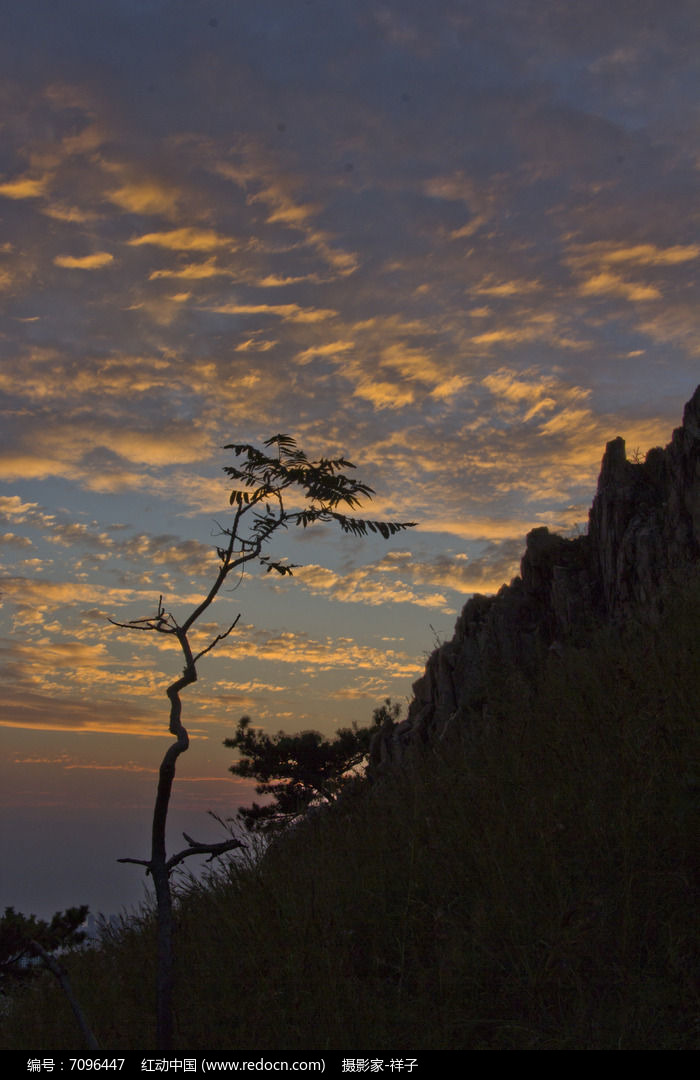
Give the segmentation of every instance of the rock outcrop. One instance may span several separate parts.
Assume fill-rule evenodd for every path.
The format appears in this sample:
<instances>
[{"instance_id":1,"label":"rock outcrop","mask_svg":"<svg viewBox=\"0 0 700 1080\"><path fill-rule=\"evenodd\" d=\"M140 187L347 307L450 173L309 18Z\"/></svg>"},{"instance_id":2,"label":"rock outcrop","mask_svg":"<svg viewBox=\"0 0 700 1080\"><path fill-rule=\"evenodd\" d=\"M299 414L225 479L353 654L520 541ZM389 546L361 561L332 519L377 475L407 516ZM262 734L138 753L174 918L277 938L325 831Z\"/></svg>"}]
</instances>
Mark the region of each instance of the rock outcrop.
<instances>
[{"instance_id":1,"label":"rock outcrop","mask_svg":"<svg viewBox=\"0 0 700 1080\"><path fill-rule=\"evenodd\" d=\"M373 748L376 772L390 761L400 760L408 746L442 737L450 726L488 706L487 683L489 673L512 664L527 674L547 649L558 651L567 643L583 643L594 627L625 619L635 608L653 613L663 605L664 584L682 577L700 558L700 385L684 409L683 425L674 431L669 446L650 450L644 462L627 461L624 440L618 436L607 444L586 535L567 540L543 527L528 533L520 574L494 596L473 595L458 617L453 638L430 655L424 674L414 685L408 716Z\"/></svg>"}]
</instances>

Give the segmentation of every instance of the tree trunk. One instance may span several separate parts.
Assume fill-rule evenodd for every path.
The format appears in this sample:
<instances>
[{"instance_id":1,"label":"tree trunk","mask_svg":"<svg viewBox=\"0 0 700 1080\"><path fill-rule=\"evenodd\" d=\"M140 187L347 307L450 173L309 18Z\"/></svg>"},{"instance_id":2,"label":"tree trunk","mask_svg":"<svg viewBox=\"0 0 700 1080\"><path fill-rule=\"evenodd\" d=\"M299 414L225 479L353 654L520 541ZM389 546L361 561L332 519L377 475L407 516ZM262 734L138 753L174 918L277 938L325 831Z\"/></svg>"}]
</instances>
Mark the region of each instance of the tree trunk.
<instances>
[{"instance_id":1,"label":"tree trunk","mask_svg":"<svg viewBox=\"0 0 700 1080\"><path fill-rule=\"evenodd\" d=\"M158 788L153 817L151 858L149 867L153 878L156 895L158 931L157 938L157 983L156 987L157 1013L157 1049L160 1054L170 1054L173 1046L173 928L172 895L170 883L170 870L166 856L166 830L167 816L177 757L188 748L189 742L186 730L180 723L179 711L178 682L168 690L173 705L178 737L177 741L169 747L161 763Z\"/></svg>"}]
</instances>

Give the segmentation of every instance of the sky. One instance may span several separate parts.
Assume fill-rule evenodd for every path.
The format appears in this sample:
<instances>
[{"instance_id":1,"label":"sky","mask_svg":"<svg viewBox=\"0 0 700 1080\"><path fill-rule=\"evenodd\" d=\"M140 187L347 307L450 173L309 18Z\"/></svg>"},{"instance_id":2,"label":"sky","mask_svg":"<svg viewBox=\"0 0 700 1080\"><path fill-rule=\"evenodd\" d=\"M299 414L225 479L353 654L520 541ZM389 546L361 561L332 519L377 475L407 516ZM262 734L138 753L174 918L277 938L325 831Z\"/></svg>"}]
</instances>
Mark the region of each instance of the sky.
<instances>
[{"instance_id":1,"label":"sky","mask_svg":"<svg viewBox=\"0 0 700 1080\"><path fill-rule=\"evenodd\" d=\"M230 520L227 442L254 442L288 432L311 457L345 456L377 494L360 514L419 524L387 541L344 536L326 524L275 539L269 554L303 565L291 578L252 572L228 588L207 616L203 636L241 617L235 631L200 663L199 682L183 695L191 749L180 759L171 816L170 850L184 828L201 841L225 838L207 810L226 818L253 798L250 785L227 772L234 755L222 745L244 713L264 731L317 729L328 735L354 721L364 724L387 695L405 704L432 648L451 636L456 615L471 593L495 591L516 573L527 530L543 524L569 535L584 529L606 440L622 434L630 452L667 443L699 379L700 8L694 0L433 0L29 0L0 4L0 648L3 665L0 903L44 915L74 903L112 913L144 896L142 868L117 864L117 857L146 858L157 768L168 743L165 689L183 665L171 638L122 630L109 623L153 615L159 600L182 620L212 583L218 529Z\"/></svg>"}]
</instances>

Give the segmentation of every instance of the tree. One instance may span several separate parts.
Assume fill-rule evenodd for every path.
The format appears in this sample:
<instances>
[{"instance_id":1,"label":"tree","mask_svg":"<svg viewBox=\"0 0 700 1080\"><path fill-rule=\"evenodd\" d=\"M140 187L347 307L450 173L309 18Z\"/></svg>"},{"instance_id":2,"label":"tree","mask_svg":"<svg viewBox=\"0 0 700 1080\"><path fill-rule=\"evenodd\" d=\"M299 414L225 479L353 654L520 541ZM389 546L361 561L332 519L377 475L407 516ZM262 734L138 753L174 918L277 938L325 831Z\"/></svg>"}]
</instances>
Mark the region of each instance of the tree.
<instances>
[{"instance_id":1,"label":"tree","mask_svg":"<svg viewBox=\"0 0 700 1080\"><path fill-rule=\"evenodd\" d=\"M167 858L165 839L167 816L177 760L189 747L189 736L182 722L181 691L198 679L197 663L233 631L241 615L196 653L188 638L193 627L214 602L225 582L233 572L242 573L249 563L256 563L267 571L290 576L297 567L263 552L278 531L291 525L305 528L319 521L338 525L343 532L360 537L375 532L386 539L415 524L411 522L386 522L349 517L343 510L359 508L362 498L372 498L373 489L340 471L356 467L344 458L310 460L289 435L278 434L264 442L265 451L246 443L226 444L239 462L223 470L237 484L228 499L234 516L228 527L219 526L222 543L216 549L220 567L206 596L180 621L164 607L161 595L156 614L126 622L110 620L116 626L135 631L165 634L175 637L184 657L184 673L165 690L170 702L169 732L176 737L162 759L152 824L150 859L120 859L144 866L153 879L156 896L158 935L157 964L157 1042L159 1053L169 1053L173 1038L173 916L170 877L173 869L189 856L207 854L212 859L242 845L236 838L216 844L199 843L183 833L187 847ZM289 500L302 504L302 510L289 510Z\"/></svg>"},{"instance_id":2,"label":"tree","mask_svg":"<svg viewBox=\"0 0 700 1080\"><path fill-rule=\"evenodd\" d=\"M307 731L291 736L282 731L272 736L251 729L249 717L241 717L235 736L224 741L225 746L239 750L243 757L229 768L234 775L259 780L255 790L258 795L272 795L274 802L239 809L239 816L248 829L264 831L273 830L297 820L314 804L334 802L353 775L353 771L367 760L373 737L384 729L387 719L393 724L398 718L400 705L387 699L385 704L374 710L372 725L361 728L356 724L339 730L333 739L325 739L318 731Z\"/></svg>"},{"instance_id":3,"label":"tree","mask_svg":"<svg viewBox=\"0 0 700 1080\"><path fill-rule=\"evenodd\" d=\"M7 907L0 921L0 987L4 990L9 982L27 978L33 971L29 961L35 957L55 976L68 1000L81 1031L91 1052L98 1053L99 1047L72 989L67 972L53 954L62 949L81 944L85 939L85 933L80 929L88 915L88 906L68 908L65 912L56 912L50 922L15 912L13 907Z\"/></svg>"}]
</instances>

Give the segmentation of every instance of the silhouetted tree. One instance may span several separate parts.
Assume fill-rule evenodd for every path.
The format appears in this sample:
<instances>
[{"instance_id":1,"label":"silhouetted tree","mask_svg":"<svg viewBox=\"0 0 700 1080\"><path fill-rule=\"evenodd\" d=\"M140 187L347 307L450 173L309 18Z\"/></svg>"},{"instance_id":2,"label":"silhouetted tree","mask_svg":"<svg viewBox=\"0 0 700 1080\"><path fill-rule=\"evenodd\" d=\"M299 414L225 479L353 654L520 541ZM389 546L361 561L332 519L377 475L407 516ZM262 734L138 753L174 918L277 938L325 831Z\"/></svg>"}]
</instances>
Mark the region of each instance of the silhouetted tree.
<instances>
[{"instance_id":1,"label":"silhouetted tree","mask_svg":"<svg viewBox=\"0 0 700 1080\"><path fill-rule=\"evenodd\" d=\"M385 727L387 721L396 722L401 706L388 700L374 711L372 724L361 728L355 723L349 728L340 729L332 739L325 739L318 731L306 731L291 736L281 731L272 737L250 727L250 717L241 717L235 736L224 741L225 746L239 750L243 757L229 769L235 775L260 781L255 789L258 795L271 795L274 801L261 805L254 802L251 807L239 809L239 816L246 827L252 830L268 831L289 824L305 814L313 804L333 802L352 777L356 769L367 760L374 735Z\"/></svg>"},{"instance_id":2,"label":"silhouetted tree","mask_svg":"<svg viewBox=\"0 0 700 1080\"><path fill-rule=\"evenodd\" d=\"M170 876L174 868L189 856L208 854L211 859L242 845L236 838L216 844L202 844L183 833L188 847L167 858L165 841L166 821L177 759L189 747L189 737L181 719L181 691L197 680L197 662L233 631L241 615L199 651L194 653L189 638L190 630L209 608L232 572L242 573L248 563L256 563L268 571L290 576L296 566L263 553L279 529L325 522L338 525L343 532L360 537L373 532L387 538L415 524L377 521L346 516L345 509L358 509L362 498L372 498L373 489L340 471L356 467L344 458L310 460L289 435L279 434L264 442L265 451L246 443L226 444L239 462L223 470L236 484L229 501L234 514L230 526L221 527L222 544L216 548L220 566L213 583L203 599L181 620L165 609L161 595L156 614L127 622L110 621L117 626L136 631L166 634L176 638L185 660L183 674L165 690L170 702L170 731L176 738L162 759L152 825L151 858L119 860L144 865L153 878L156 895L158 930L157 1015L157 1043L159 1052L167 1053L172 1049L173 1019L173 921ZM304 508L292 511L286 502L290 499Z\"/></svg>"},{"instance_id":3,"label":"silhouetted tree","mask_svg":"<svg viewBox=\"0 0 700 1080\"><path fill-rule=\"evenodd\" d=\"M57 979L70 1004L81 1031L91 1052L99 1052L99 1046L86 1020L82 1009L74 995L67 972L54 954L61 949L81 944L87 935L80 929L87 917L88 907L82 906L55 913L50 922L16 912L13 907L7 907L0 921L0 988L5 990L10 982L26 979L35 970L31 963L32 958L38 958L42 963Z\"/></svg>"}]
</instances>

